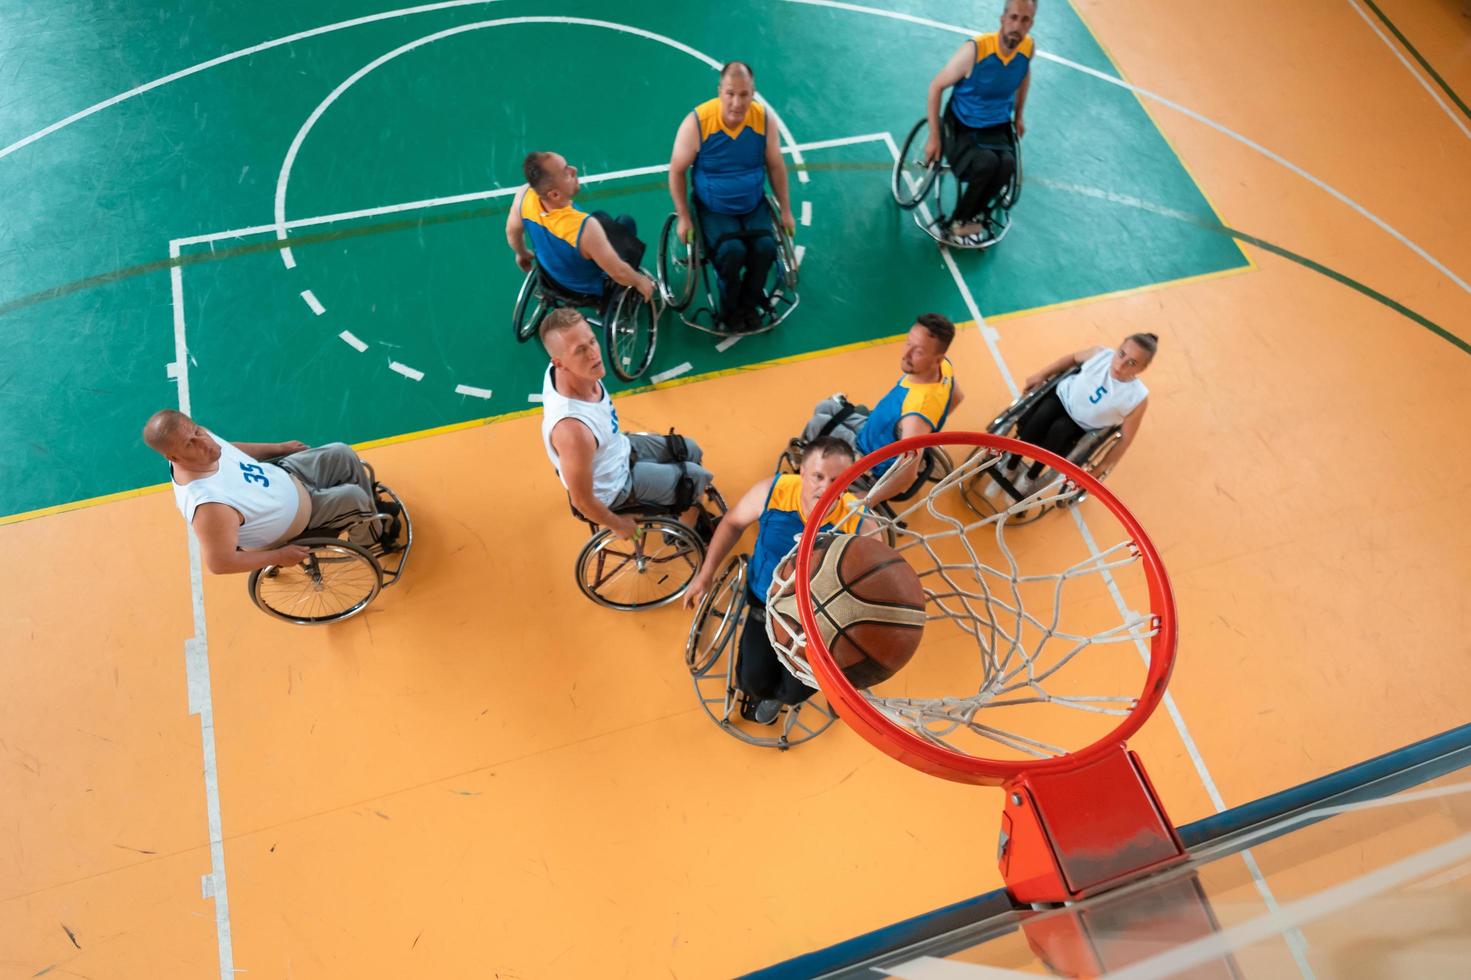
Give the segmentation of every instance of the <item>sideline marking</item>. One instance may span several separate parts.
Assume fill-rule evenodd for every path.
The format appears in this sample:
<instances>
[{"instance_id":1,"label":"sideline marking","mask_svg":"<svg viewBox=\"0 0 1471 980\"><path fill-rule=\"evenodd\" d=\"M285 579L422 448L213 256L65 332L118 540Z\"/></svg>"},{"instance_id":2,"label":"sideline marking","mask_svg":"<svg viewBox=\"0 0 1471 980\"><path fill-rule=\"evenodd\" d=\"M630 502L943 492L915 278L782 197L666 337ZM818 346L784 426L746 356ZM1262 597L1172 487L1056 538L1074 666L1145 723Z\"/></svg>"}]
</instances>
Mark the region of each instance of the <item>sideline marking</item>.
<instances>
[{"instance_id":1,"label":"sideline marking","mask_svg":"<svg viewBox=\"0 0 1471 980\"><path fill-rule=\"evenodd\" d=\"M301 297L316 316L322 316L325 312L325 308L316 297L311 289L301 291Z\"/></svg>"},{"instance_id":2,"label":"sideline marking","mask_svg":"<svg viewBox=\"0 0 1471 980\"><path fill-rule=\"evenodd\" d=\"M352 347L360 353L364 352L368 349L368 345L362 341L349 331L345 330L339 333L339 338Z\"/></svg>"},{"instance_id":3,"label":"sideline marking","mask_svg":"<svg viewBox=\"0 0 1471 980\"><path fill-rule=\"evenodd\" d=\"M454 390L456 393L489 400L492 396L492 391L489 389L480 388L462 384L458 384Z\"/></svg>"},{"instance_id":4,"label":"sideline marking","mask_svg":"<svg viewBox=\"0 0 1471 980\"><path fill-rule=\"evenodd\" d=\"M693 365L689 361L670 369L653 375L649 378L653 384L657 385L687 373L693 369Z\"/></svg>"},{"instance_id":5,"label":"sideline marking","mask_svg":"<svg viewBox=\"0 0 1471 980\"><path fill-rule=\"evenodd\" d=\"M390 361L389 366L391 370L408 378L416 382L422 380L424 376L424 372L396 361Z\"/></svg>"},{"instance_id":6,"label":"sideline marking","mask_svg":"<svg viewBox=\"0 0 1471 980\"><path fill-rule=\"evenodd\" d=\"M1457 105L1464 114L1471 118L1471 109L1389 18L1372 0L1363 0L1382 22L1389 28L1425 71ZM1368 18L1353 0L1348 1L1370 25L1395 55L1426 89L1467 136L1471 138L1471 132L1419 75L1403 57L1399 51Z\"/></svg>"}]
</instances>

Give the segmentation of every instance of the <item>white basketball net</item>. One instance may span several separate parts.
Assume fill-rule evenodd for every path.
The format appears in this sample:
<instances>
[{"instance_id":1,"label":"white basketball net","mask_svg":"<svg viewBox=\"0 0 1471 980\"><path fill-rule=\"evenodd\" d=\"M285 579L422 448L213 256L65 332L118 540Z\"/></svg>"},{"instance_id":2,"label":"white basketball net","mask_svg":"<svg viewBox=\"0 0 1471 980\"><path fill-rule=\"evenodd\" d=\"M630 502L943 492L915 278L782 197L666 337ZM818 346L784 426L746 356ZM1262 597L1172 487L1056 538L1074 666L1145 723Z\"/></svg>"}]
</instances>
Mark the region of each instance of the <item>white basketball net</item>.
<instances>
[{"instance_id":1,"label":"white basketball net","mask_svg":"<svg viewBox=\"0 0 1471 980\"><path fill-rule=\"evenodd\" d=\"M1069 670L1089 648L1112 644L1137 645L1142 653L1159 628L1159 618L1151 613L1112 611L1110 627L1094 632L1071 632L1064 626L1064 592L1090 579L1120 602L1114 575L1139 561L1140 552L1121 523L1110 524L1124 539L1104 547L1090 546L1087 558L1045 572L1023 571L1016 552L1027 553L1028 535L1064 534L1053 521L1070 522L1065 512L1050 515L1040 528L1016 527L1014 521L1037 514L1033 508L1067 506L1077 500L1080 488L1055 471L1044 470L1021 501L1002 494L997 513L982 517L965 508L956 491L964 481L990 482L990 472L1008 457L988 448L958 463L954 471L895 508L893 517L869 508L865 528L892 529L895 547L916 570L926 594L926 624L948 619L969 639L980 665L979 681L973 692L933 698L885 697L864 690L863 695L892 721L932 742L976 754L976 738L1040 760L1064 755L1073 750L1016 730L993 709L1042 704L1097 715L1126 716L1135 707L1140 687L1120 678L1110 687L1134 689L1132 693L1086 693L1049 691L1048 686L1076 686ZM776 572L767 596L767 634L784 667L810 687L819 687L805 656L806 639L791 602L788 616L777 609L777 600L794 594L796 545ZM857 504L832 518L835 525L902 474L901 456ZM1029 611L1023 594L1052 598L1041 611ZM791 639L785 643L775 628L779 624ZM915 661L926 655L922 642Z\"/></svg>"}]
</instances>

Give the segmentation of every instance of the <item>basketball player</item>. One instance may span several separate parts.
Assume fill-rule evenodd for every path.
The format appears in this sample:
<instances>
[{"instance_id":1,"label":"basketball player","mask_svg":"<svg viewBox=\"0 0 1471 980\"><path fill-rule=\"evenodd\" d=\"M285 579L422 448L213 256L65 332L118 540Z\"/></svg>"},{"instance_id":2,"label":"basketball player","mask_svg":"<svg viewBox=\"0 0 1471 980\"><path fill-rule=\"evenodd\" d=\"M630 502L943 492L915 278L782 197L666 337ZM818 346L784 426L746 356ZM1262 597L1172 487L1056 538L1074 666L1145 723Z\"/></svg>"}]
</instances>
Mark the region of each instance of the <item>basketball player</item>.
<instances>
[{"instance_id":1,"label":"basketball player","mask_svg":"<svg viewBox=\"0 0 1471 980\"><path fill-rule=\"evenodd\" d=\"M815 692L784 668L766 635L766 599L776 568L794 545L827 487L856 459L852 447L835 437L821 437L806 445L798 474L781 474L758 482L730 509L716 529L703 563L684 595L684 608L692 608L709 590L714 576L744 531L753 523L760 524L747 573L748 618L740 639L736 674L738 687L746 696L742 711L746 718L766 725L776 720L783 705L799 705ZM844 492L831 512L822 518L821 529L855 534L866 530L855 496Z\"/></svg>"},{"instance_id":2,"label":"basketball player","mask_svg":"<svg viewBox=\"0 0 1471 980\"><path fill-rule=\"evenodd\" d=\"M362 547L394 550L377 542L375 512L391 513L392 504L375 500L367 470L354 451L342 442L310 449L302 442L266 443L231 443L223 440L181 412L165 408L151 417L142 432L145 443L169 461L175 502L198 538L204 567L213 574L245 573L269 565L293 565L308 557L308 548L288 543L309 527L335 530L349 527L349 540Z\"/></svg>"}]
</instances>

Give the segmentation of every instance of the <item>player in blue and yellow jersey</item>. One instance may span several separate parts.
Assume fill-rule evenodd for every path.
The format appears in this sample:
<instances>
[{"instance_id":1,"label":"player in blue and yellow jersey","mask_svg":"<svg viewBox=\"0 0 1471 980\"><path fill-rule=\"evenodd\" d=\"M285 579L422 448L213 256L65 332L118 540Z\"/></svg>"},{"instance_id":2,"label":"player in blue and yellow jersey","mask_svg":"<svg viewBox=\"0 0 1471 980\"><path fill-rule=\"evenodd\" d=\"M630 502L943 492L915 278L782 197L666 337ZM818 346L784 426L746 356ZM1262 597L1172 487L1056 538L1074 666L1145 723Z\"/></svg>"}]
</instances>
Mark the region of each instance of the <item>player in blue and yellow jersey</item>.
<instances>
[{"instance_id":1,"label":"player in blue and yellow jersey","mask_svg":"<svg viewBox=\"0 0 1471 980\"><path fill-rule=\"evenodd\" d=\"M709 590L714 576L746 529L755 522L759 528L747 572L748 617L741 636L737 665L737 684L746 697L748 717L764 724L775 720L782 706L800 704L816 692L787 671L771 646L765 627L767 594L777 568L799 538L820 499L831 484L855 459L852 447L838 438L826 437L812 441L805 449L798 474L782 474L757 482L724 516L710 541L705 559L684 596L684 606L692 609ZM821 530L863 534L872 530L865 522L856 497L845 492L831 511L822 518Z\"/></svg>"},{"instance_id":2,"label":"player in blue and yellow jersey","mask_svg":"<svg viewBox=\"0 0 1471 980\"><path fill-rule=\"evenodd\" d=\"M572 205L580 187L577 172L559 153L535 151L526 157L522 168L528 184L517 192L508 215L505 234L521 270L530 272L533 254L545 273L565 291L603 298L611 284L634 288L648 301L652 297L654 282L637 269L646 247L637 237L634 219L625 215L615 219L604 212L583 213Z\"/></svg>"},{"instance_id":3,"label":"player in blue and yellow jersey","mask_svg":"<svg viewBox=\"0 0 1471 980\"><path fill-rule=\"evenodd\" d=\"M952 322L938 313L921 314L908 332L900 361L902 376L872 410L849 404L843 394L835 395L819 403L802 436L807 442L830 434L851 443L862 456L899 440L941 430L964 397L946 353L956 333ZM870 471L875 479L897 464L901 471L868 499L874 504L904 491L912 483L921 461L919 454L905 455L881 462Z\"/></svg>"},{"instance_id":4,"label":"player in blue and yellow jersey","mask_svg":"<svg viewBox=\"0 0 1471 980\"><path fill-rule=\"evenodd\" d=\"M990 235L986 223L998 195L1008 184L1017 166L1010 128L1014 125L1018 140L1024 133L1023 111L1028 92L1034 43L1029 34L1036 14L1036 0L1006 0L998 32L978 35L966 41L930 83L927 104L929 136L925 151L927 160L939 159L942 149L954 173L965 185L952 218L949 234L958 244L979 245ZM954 88L941 121L940 103L944 90Z\"/></svg>"},{"instance_id":5,"label":"player in blue and yellow jersey","mask_svg":"<svg viewBox=\"0 0 1471 980\"><path fill-rule=\"evenodd\" d=\"M701 104L685 117L677 132L670 164L669 182L681 240L688 241L694 220L699 220L707 254L717 271L720 293L719 321L731 331L758 329L766 306L765 283L777 254L777 243L771 232L774 221L764 198L768 177L789 235L795 233L786 168L773 118L764 105L754 100L754 75L749 65L733 60L721 72L717 97ZM693 170L693 217L688 189L688 173Z\"/></svg>"}]
</instances>

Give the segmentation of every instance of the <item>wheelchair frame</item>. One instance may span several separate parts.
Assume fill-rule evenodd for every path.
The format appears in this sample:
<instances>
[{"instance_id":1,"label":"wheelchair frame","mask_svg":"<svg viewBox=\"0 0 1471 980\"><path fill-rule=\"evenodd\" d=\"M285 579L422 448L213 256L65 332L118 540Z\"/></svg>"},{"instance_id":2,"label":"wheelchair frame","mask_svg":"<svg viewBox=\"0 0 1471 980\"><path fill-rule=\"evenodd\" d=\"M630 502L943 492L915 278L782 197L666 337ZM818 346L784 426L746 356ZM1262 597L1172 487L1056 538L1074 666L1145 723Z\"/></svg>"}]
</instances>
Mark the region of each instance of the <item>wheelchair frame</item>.
<instances>
[{"instance_id":1,"label":"wheelchair frame","mask_svg":"<svg viewBox=\"0 0 1471 980\"><path fill-rule=\"evenodd\" d=\"M297 625L324 625L349 619L366 609L382 590L399 582L407 563L413 540L412 522L408 510L394 490L377 481L372 466L364 461L376 500L386 498L397 506L403 546L391 552L358 546L346 538L349 528L337 533L310 527L289 543L309 548L311 553L301 564L288 567L271 565L252 571L247 583L247 589L253 603L264 612L279 620ZM341 609L313 614L295 614L290 610L276 608L269 599L271 586L285 573L293 572L299 567L316 597L333 590L333 583L357 573L370 575L365 584L348 594L354 597ZM383 519L390 528L395 516L381 511L366 520ZM389 568L383 563L392 553L398 560Z\"/></svg>"},{"instance_id":2,"label":"wheelchair frame","mask_svg":"<svg viewBox=\"0 0 1471 980\"><path fill-rule=\"evenodd\" d=\"M712 285L713 271L693 202L690 204L693 224L692 241L688 244L677 241L678 214L672 212L664 222L659 243L657 266L666 301L686 325L720 337L753 335L769 331L784 321L798 306L800 299L796 289L799 279L795 247L781 222L781 210L770 193L763 195L773 219L773 233L777 242L777 257L772 270L774 279L766 292L767 311L759 330L737 331L721 329L718 319L718 282ZM704 305L688 310L695 297L697 281L703 293ZM674 272L684 270L683 279L677 280ZM682 281L684 286L677 288L671 284ZM697 266L698 275L688 271Z\"/></svg>"},{"instance_id":3,"label":"wheelchair frame","mask_svg":"<svg viewBox=\"0 0 1471 980\"><path fill-rule=\"evenodd\" d=\"M542 321L554 308L565 307L597 311L585 318L594 329L602 329L609 363L615 375L623 381L634 381L647 371L656 353L658 321L663 311L658 302L648 303L632 288L614 284L603 297L577 293L564 289L549 276L534 258L533 263L520 288L513 312L513 329L518 342L526 342L536 335ZM638 341L642 333L647 333L647 348L639 352ZM628 341L632 342L632 354L625 356L623 352ZM656 278L656 293L662 298L663 288Z\"/></svg>"},{"instance_id":4,"label":"wheelchair frame","mask_svg":"<svg viewBox=\"0 0 1471 980\"><path fill-rule=\"evenodd\" d=\"M994 435L1013 436L1021 420L1034 405L1055 390L1061 380L1078 372L1082 366L1075 366L1055 375L1032 391L1020 395L989 424L986 431ZM1091 473L1122 436L1122 425L1086 431L1066 457ZM995 472L994 466L991 471L962 482L960 487L962 498L971 510L981 516L989 516L999 511L984 495L985 480L1000 482L1010 504L1015 504L1025 497L1017 497L1015 486ZM1036 520L1055 507L1073 507L1087 497L1087 490L1079 489L1049 503L1038 503L1024 511L1012 515L1007 522L1012 526L1029 523ZM1045 482L1049 471L1044 470L1032 484L1037 487ZM1101 481L1106 474L1095 474ZM978 447L977 452L986 452Z\"/></svg>"},{"instance_id":5,"label":"wheelchair frame","mask_svg":"<svg viewBox=\"0 0 1471 980\"><path fill-rule=\"evenodd\" d=\"M748 621L746 578L749 559L746 554L732 555L697 607L686 645L685 662L703 710L723 731L744 743L783 751L816 737L833 724L837 715L820 691L798 706L785 706L769 727L743 718L742 709L750 699L737 687L736 672L740 636ZM713 627L713 633L707 634L707 627Z\"/></svg>"},{"instance_id":6,"label":"wheelchair frame","mask_svg":"<svg viewBox=\"0 0 1471 980\"><path fill-rule=\"evenodd\" d=\"M919 208L914 215L915 223L940 245L960 249L986 249L998 244L1011 229L1011 212L1021 197L1023 166L1021 141L1012 122L1010 132L1016 165L1010 181L999 197L995 208L983 221L992 235L978 244L965 244L952 239L947 230L954 207L958 202L961 182L945 159L948 153L943 132L941 157L930 164L923 159L929 126L928 117L923 117L912 127L900 150L892 171L891 194L904 211ZM947 208L947 177L952 186ZM926 203L931 196L934 202L932 207ZM946 119L942 115L942 129Z\"/></svg>"}]
</instances>

